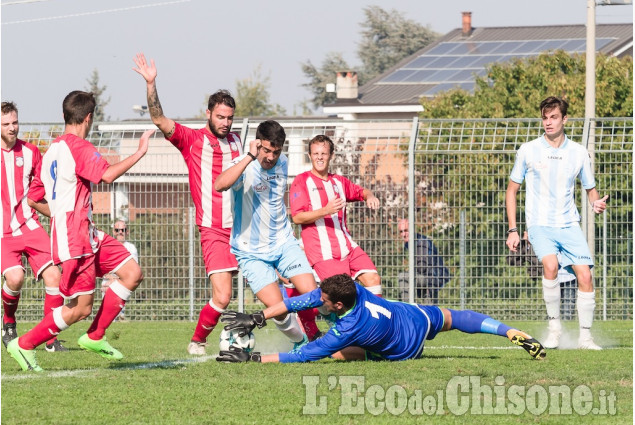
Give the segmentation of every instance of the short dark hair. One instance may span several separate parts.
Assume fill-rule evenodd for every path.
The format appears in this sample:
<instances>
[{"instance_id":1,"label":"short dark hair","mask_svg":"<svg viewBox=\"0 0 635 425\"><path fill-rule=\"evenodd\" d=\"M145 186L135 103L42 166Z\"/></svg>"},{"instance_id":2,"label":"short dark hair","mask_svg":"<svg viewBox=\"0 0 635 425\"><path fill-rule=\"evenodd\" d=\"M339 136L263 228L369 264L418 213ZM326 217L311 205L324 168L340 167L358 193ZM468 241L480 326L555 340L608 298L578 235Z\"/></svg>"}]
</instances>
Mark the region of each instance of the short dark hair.
<instances>
[{"instance_id":1,"label":"short dark hair","mask_svg":"<svg viewBox=\"0 0 635 425\"><path fill-rule=\"evenodd\" d=\"M333 142L328 136L324 135L316 135L314 138L309 141L309 155L311 152L311 146L314 144L323 143L327 143L329 146L330 154L333 154L334 150L334 144Z\"/></svg>"},{"instance_id":2,"label":"short dark hair","mask_svg":"<svg viewBox=\"0 0 635 425\"><path fill-rule=\"evenodd\" d=\"M1 107L1 112L3 115L11 112L15 112L18 113L17 105L14 102L8 101L4 102L2 102Z\"/></svg>"},{"instance_id":3,"label":"short dark hair","mask_svg":"<svg viewBox=\"0 0 635 425\"><path fill-rule=\"evenodd\" d=\"M213 111L214 107L221 104L225 105L234 109L236 108L234 99L231 94L228 90L219 90L210 96L208 102L208 108L210 112Z\"/></svg>"},{"instance_id":4,"label":"short dark hair","mask_svg":"<svg viewBox=\"0 0 635 425\"><path fill-rule=\"evenodd\" d=\"M63 102L63 113L65 124L73 125L82 123L88 114L94 114L96 105L96 101L93 93L81 91L71 91L65 98Z\"/></svg>"},{"instance_id":5,"label":"short dark hair","mask_svg":"<svg viewBox=\"0 0 635 425\"><path fill-rule=\"evenodd\" d=\"M351 277L347 274L338 274L325 279L320 283L320 287L323 293L325 293L333 303L340 302L348 309L352 308L354 306L357 294L357 291L355 283Z\"/></svg>"},{"instance_id":6,"label":"short dark hair","mask_svg":"<svg viewBox=\"0 0 635 425\"><path fill-rule=\"evenodd\" d=\"M567 115L568 107L569 106L566 100L554 96L550 96L543 100L540 104L540 111L541 117L545 111L549 111L557 107L561 112L563 117Z\"/></svg>"},{"instance_id":7,"label":"short dark hair","mask_svg":"<svg viewBox=\"0 0 635 425\"><path fill-rule=\"evenodd\" d=\"M265 140L269 141L272 146L277 148L283 146L286 140L286 134L284 128L276 121L272 120L268 120L259 124L257 128L256 134L256 138L261 140Z\"/></svg>"}]
</instances>

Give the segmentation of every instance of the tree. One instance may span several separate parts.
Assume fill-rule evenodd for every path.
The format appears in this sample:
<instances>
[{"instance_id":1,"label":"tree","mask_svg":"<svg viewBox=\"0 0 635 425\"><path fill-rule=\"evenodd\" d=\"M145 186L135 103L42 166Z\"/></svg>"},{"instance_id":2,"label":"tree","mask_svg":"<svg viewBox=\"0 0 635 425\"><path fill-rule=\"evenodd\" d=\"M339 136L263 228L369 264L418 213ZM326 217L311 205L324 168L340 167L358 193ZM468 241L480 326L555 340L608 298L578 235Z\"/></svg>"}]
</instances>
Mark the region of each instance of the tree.
<instances>
[{"instance_id":1,"label":"tree","mask_svg":"<svg viewBox=\"0 0 635 425\"><path fill-rule=\"evenodd\" d=\"M235 115L243 117L286 115L286 110L278 104L270 104L269 96L270 79L270 75L264 76L261 73L261 65L258 65L254 70L251 76L241 80L236 80L236 97L235 95L236 104Z\"/></svg>"},{"instance_id":2,"label":"tree","mask_svg":"<svg viewBox=\"0 0 635 425\"><path fill-rule=\"evenodd\" d=\"M311 102L316 108L335 100L335 93L326 93L326 83L335 83L335 72L354 69L358 74L358 80L360 85L382 73L402 59L429 44L437 38L438 34L412 20L406 19L402 13L395 10L386 11L376 5L364 8L365 20L360 24L362 39L356 54L362 62L362 66L350 67L340 53L332 52L328 53L320 68L316 68L310 61L301 64L302 70L308 80L303 86L308 88L312 95Z\"/></svg>"},{"instance_id":3,"label":"tree","mask_svg":"<svg viewBox=\"0 0 635 425\"><path fill-rule=\"evenodd\" d=\"M381 74L405 57L414 53L432 42L437 38L438 34L414 21L406 18L402 13L396 10L386 11L378 6L368 6L364 11L366 19L360 24L362 28L362 40L359 45L358 56L362 62L362 71L365 82Z\"/></svg>"},{"instance_id":4,"label":"tree","mask_svg":"<svg viewBox=\"0 0 635 425\"><path fill-rule=\"evenodd\" d=\"M320 107L325 104L334 102L336 98L336 94L326 92L326 83L335 83L336 73L338 71L350 69L340 53L328 52L319 69L314 66L311 61L301 64L302 70L305 75L310 81L302 85L311 91L313 96L311 102L315 108Z\"/></svg>"},{"instance_id":5,"label":"tree","mask_svg":"<svg viewBox=\"0 0 635 425\"><path fill-rule=\"evenodd\" d=\"M586 60L584 55L575 54L571 55L563 51L552 53L547 52L529 59L518 59L505 63L497 63L489 66L485 77L477 78L474 93L459 89L455 89L442 93L431 99L423 98L422 103L424 108L421 118L490 118L535 117L539 115L538 106L543 99L551 95L561 96L569 102L570 106L568 113L569 117L584 117L585 78ZM633 62L632 57L617 58L599 54L596 59L596 117L625 117L633 115Z\"/></svg>"},{"instance_id":6,"label":"tree","mask_svg":"<svg viewBox=\"0 0 635 425\"><path fill-rule=\"evenodd\" d=\"M105 115L105 108L109 103L111 99L108 96L107 100L104 96L107 86L100 86L99 75L98 70L94 69L89 79L85 80L88 84L86 90L93 93L96 101L96 106L94 114L94 121L97 122L107 121L111 118Z\"/></svg>"}]
</instances>

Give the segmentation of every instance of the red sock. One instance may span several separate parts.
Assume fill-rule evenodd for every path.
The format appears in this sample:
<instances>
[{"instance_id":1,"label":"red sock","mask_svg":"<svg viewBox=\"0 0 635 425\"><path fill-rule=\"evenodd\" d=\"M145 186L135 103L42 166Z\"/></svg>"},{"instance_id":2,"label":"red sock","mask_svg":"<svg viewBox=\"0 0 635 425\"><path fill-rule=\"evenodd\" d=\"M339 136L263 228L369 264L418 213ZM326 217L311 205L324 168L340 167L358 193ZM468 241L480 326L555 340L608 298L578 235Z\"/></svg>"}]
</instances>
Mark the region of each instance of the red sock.
<instances>
[{"instance_id":1,"label":"red sock","mask_svg":"<svg viewBox=\"0 0 635 425\"><path fill-rule=\"evenodd\" d=\"M116 294L110 287L106 292L101 305L92 323L87 332L89 338L95 340L99 340L103 338L108 327L118 315L125 305L125 301Z\"/></svg>"},{"instance_id":2,"label":"red sock","mask_svg":"<svg viewBox=\"0 0 635 425\"><path fill-rule=\"evenodd\" d=\"M298 318L309 340L313 340L315 336L319 331L315 319L318 313L316 308L312 308L314 309L310 309L297 312ZM285 287L288 297L293 297L301 295L299 291L295 288L287 288Z\"/></svg>"},{"instance_id":3,"label":"red sock","mask_svg":"<svg viewBox=\"0 0 635 425\"><path fill-rule=\"evenodd\" d=\"M55 308L62 306L64 303L64 299L61 294L57 293L58 294L52 295L46 292L44 303L44 316L50 312ZM47 344L51 344L55 341L56 337L53 337L47 341Z\"/></svg>"},{"instance_id":4,"label":"red sock","mask_svg":"<svg viewBox=\"0 0 635 425\"><path fill-rule=\"evenodd\" d=\"M200 312L199 319L192 338L192 341L201 342L205 342L207 338L217 324L221 315L221 313L215 309L208 303L207 303Z\"/></svg>"},{"instance_id":5,"label":"red sock","mask_svg":"<svg viewBox=\"0 0 635 425\"><path fill-rule=\"evenodd\" d=\"M60 331L60 330L55 323L52 312L49 312L40 323L39 323L32 329L17 340L20 347L27 350L31 350L38 346L49 339L50 339L51 335L57 335Z\"/></svg>"},{"instance_id":6,"label":"red sock","mask_svg":"<svg viewBox=\"0 0 635 425\"><path fill-rule=\"evenodd\" d=\"M17 310L20 297L20 293L17 295L11 295L6 292L4 287L1 292L1 296L4 310L3 323L16 323L15 314L16 310Z\"/></svg>"}]
</instances>

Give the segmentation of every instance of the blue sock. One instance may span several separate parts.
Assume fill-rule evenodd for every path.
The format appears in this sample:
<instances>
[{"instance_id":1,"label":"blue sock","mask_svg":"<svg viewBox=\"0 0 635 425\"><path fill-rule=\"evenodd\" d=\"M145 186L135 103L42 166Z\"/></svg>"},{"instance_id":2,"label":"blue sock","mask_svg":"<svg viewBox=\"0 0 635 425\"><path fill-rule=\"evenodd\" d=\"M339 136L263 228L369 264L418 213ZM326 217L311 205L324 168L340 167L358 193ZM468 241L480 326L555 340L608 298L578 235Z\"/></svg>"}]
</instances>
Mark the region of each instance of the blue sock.
<instances>
[{"instance_id":1,"label":"blue sock","mask_svg":"<svg viewBox=\"0 0 635 425\"><path fill-rule=\"evenodd\" d=\"M503 336L507 337L507 331L512 328L484 314L468 310L455 310L449 309L452 319L452 324L451 329L456 329L466 333L485 333Z\"/></svg>"}]
</instances>

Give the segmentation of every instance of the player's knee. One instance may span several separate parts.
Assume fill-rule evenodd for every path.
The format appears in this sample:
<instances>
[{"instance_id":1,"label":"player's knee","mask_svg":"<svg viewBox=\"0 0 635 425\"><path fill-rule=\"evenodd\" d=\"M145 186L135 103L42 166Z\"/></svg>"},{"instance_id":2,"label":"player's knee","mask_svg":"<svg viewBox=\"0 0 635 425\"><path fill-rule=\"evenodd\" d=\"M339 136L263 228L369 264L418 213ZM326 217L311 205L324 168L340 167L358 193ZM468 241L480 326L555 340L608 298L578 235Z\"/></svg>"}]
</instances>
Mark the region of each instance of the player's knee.
<instances>
[{"instance_id":1,"label":"player's knee","mask_svg":"<svg viewBox=\"0 0 635 425\"><path fill-rule=\"evenodd\" d=\"M45 286L50 287L58 287L61 279L61 274L57 266L51 265L45 269L42 273L42 278Z\"/></svg>"},{"instance_id":2,"label":"player's knee","mask_svg":"<svg viewBox=\"0 0 635 425\"><path fill-rule=\"evenodd\" d=\"M381 279L378 273L367 272L362 274L358 278L365 287L369 287L382 285L381 284Z\"/></svg>"},{"instance_id":3,"label":"player's knee","mask_svg":"<svg viewBox=\"0 0 635 425\"><path fill-rule=\"evenodd\" d=\"M231 297L227 294L222 294L218 293L220 294L214 294L212 301L215 305L222 309L225 309L229 305Z\"/></svg>"},{"instance_id":4,"label":"player's knee","mask_svg":"<svg viewBox=\"0 0 635 425\"><path fill-rule=\"evenodd\" d=\"M20 291L24 283L24 272L20 269L8 270L4 275L5 283L10 290L15 291Z\"/></svg>"}]
</instances>

